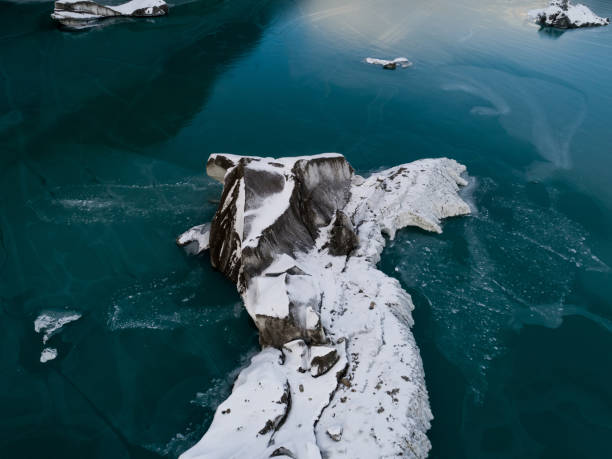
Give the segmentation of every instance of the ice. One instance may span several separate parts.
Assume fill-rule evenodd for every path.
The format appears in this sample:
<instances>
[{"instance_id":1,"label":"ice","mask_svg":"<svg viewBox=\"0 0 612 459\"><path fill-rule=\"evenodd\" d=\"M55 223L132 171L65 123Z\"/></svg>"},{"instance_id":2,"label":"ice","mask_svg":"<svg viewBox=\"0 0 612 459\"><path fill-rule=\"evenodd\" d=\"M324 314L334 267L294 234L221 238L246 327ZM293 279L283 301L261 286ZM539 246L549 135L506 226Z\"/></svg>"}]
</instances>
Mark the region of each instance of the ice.
<instances>
[{"instance_id":1,"label":"ice","mask_svg":"<svg viewBox=\"0 0 612 459\"><path fill-rule=\"evenodd\" d=\"M382 67L387 66L391 64L394 64L403 68L409 67L413 65L406 57L398 57L394 59L390 60L381 59L377 58L367 57L364 61L369 64L384 66Z\"/></svg>"},{"instance_id":2,"label":"ice","mask_svg":"<svg viewBox=\"0 0 612 459\"><path fill-rule=\"evenodd\" d=\"M43 335L42 340L44 344L65 325L81 318L81 314L74 311L53 311L49 310L41 313L36 319L34 323L34 330L38 333L42 333Z\"/></svg>"},{"instance_id":3,"label":"ice","mask_svg":"<svg viewBox=\"0 0 612 459\"><path fill-rule=\"evenodd\" d=\"M41 363L45 363L56 358L58 354L57 349L47 347L46 349L45 347L41 353L40 360Z\"/></svg>"}]
</instances>

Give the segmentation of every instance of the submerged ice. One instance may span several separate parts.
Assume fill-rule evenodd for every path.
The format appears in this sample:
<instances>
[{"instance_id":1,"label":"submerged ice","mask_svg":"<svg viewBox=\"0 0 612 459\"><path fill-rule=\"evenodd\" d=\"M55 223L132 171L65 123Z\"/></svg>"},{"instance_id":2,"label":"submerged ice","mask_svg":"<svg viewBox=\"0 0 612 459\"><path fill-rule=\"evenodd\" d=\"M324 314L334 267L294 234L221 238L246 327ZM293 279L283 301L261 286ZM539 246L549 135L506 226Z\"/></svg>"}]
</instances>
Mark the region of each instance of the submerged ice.
<instances>
[{"instance_id":1,"label":"submerged ice","mask_svg":"<svg viewBox=\"0 0 612 459\"><path fill-rule=\"evenodd\" d=\"M413 302L397 281L375 268L385 243L383 233L393 240L397 230L408 225L440 233L440 219L470 213L469 207L456 193L466 182L461 176L466 167L446 158L416 161L363 178L356 175L344 157L337 154L275 159L212 154L206 172L224 184L222 199L206 236L212 264L235 282L247 309L259 330L263 349L237 377L232 394L219 406L209 430L195 446L183 454L182 458L217 457L369 458L376 457L425 457L431 447L426 433L430 426L431 414L420 355L411 332ZM195 244L202 248L202 227L184 233L177 242L181 245Z\"/></svg>"}]
</instances>

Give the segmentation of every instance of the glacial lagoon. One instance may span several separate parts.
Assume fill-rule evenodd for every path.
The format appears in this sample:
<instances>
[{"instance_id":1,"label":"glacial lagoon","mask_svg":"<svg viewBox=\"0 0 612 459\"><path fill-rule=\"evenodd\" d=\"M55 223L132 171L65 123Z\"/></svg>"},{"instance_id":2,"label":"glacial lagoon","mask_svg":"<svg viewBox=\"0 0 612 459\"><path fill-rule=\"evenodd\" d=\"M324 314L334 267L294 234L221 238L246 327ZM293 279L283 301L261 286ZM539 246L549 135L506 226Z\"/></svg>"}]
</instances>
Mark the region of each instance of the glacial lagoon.
<instances>
[{"instance_id":1,"label":"glacial lagoon","mask_svg":"<svg viewBox=\"0 0 612 459\"><path fill-rule=\"evenodd\" d=\"M175 237L191 226L211 220L222 188L205 174L205 162L212 151L276 157L341 151L361 175L422 158L447 156L467 165L469 184L461 193L472 208L472 215L444 221L442 235L404 228L387 246L379 266L411 294L415 304L413 332L421 351L434 419L429 433L432 458L548 457L596 458L609 456L612 363L611 240L612 208L610 126L612 115L612 28L564 31L541 29L527 20L526 11L543 6L542 1L408 1L325 0L279 2L176 1L166 17L113 20L78 33L60 29L51 21L52 2L0 0L0 445L2 457L121 458L176 457L203 436L219 403L230 394L233 379L259 348L257 333L231 282L210 267L208 260L191 258L175 245ZM76 314L81 315L44 340L34 323L43 314ZM363 62L369 56L388 59L405 55L414 65L390 71ZM587 1L600 16L612 17L612 4L603 0ZM57 350L57 357L41 364L41 352L46 345Z\"/></svg>"}]
</instances>

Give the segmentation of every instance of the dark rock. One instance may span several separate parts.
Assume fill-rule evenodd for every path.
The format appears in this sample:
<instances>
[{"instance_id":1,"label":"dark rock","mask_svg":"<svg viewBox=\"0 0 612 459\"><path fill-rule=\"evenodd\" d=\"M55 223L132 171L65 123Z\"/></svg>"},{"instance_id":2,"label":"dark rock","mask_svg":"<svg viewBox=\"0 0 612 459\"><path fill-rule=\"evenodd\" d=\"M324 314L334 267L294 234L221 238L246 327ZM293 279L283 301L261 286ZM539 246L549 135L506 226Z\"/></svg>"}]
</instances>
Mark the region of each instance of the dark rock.
<instances>
[{"instance_id":1,"label":"dark rock","mask_svg":"<svg viewBox=\"0 0 612 459\"><path fill-rule=\"evenodd\" d=\"M338 210L336 213L334 222L331 231L330 239L328 248L331 255L339 256L340 255L345 256L349 255L352 250L358 246L359 242L358 238L353 229L351 221L342 211Z\"/></svg>"},{"instance_id":2,"label":"dark rock","mask_svg":"<svg viewBox=\"0 0 612 459\"><path fill-rule=\"evenodd\" d=\"M317 377L322 375L329 371L336 363L339 359L339 355L335 349L330 349L329 353L312 358L311 363L311 373L313 377Z\"/></svg>"}]
</instances>

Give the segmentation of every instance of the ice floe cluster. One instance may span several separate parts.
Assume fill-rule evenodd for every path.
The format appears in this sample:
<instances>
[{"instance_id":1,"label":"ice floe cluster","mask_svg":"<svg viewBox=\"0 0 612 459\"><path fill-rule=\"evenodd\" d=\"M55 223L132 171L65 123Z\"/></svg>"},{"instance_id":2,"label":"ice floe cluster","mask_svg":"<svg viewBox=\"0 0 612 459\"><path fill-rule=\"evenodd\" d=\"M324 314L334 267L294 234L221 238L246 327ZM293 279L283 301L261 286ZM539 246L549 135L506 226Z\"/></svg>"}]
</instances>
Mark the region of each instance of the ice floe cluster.
<instances>
[{"instance_id":1,"label":"ice floe cluster","mask_svg":"<svg viewBox=\"0 0 612 459\"><path fill-rule=\"evenodd\" d=\"M105 18L120 17L124 16L133 17L146 17L161 16L167 14L168 10L168 6L164 0L132 0L123 4L114 6L108 5L103 5L90 0L55 0L54 12L51 15L52 18L65 26L73 28L81 28L90 26Z\"/></svg>"},{"instance_id":2,"label":"ice floe cluster","mask_svg":"<svg viewBox=\"0 0 612 459\"><path fill-rule=\"evenodd\" d=\"M77 320L81 318L81 314L74 311L44 311L34 320L34 329L36 333L42 333L42 341L43 345L46 345L49 339L54 335L59 332L64 325ZM45 363L56 358L58 354L57 349L50 347L46 347L41 351L40 362Z\"/></svg>"},{"instance_id":3,"label":"ice floe cluster","mask_svg":"<svg viewBox=\"0 0 612 459\"><path fill-rule=\"evenodd\" d=\"M609 19L600 17L595 14L586 6L582 4L578 4L574 5L567 0L551 0L547 8L533 10L529 11L528 16L538 24L544 27L551 27L563 29L609 25Z\"/></svg>"},{"instance_id":4,"label":"ice floe cluster","mask_svg":"<svg viewBox=\"0 0 612 459\"><path fill-rule=\"evenodd\" d=\"M384 234L393 239L397 230L409 225L440 233L440 219L470 213L469 207L458 195L465 167L450 159L425 159L389 169L366 178L357 175L342 155L333 154L277 159L215 154L208 159L207 174L224 184L221 202L210 226L198 226L181 235L176 242L199 254L208 248L212 265L235 282L248 312L259 329L262 350L238 376L230 396L218 407L209 430L197 444L183 454L182 458L231 458L327 458L426 457L431 446L426 435L432 418L420 355L411 332L413 303L398 281L375 269L385 243Z\"/></svg>"}]
</instances>

